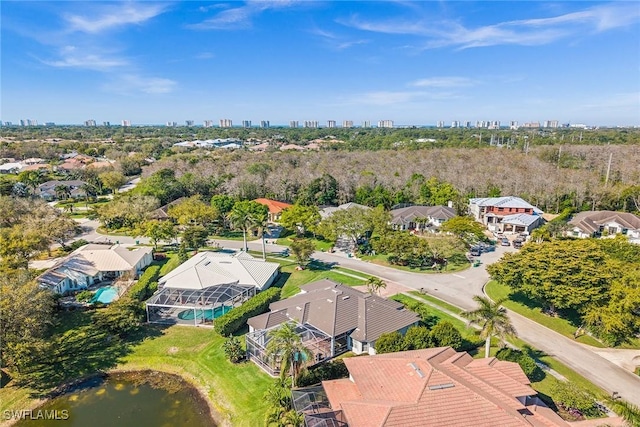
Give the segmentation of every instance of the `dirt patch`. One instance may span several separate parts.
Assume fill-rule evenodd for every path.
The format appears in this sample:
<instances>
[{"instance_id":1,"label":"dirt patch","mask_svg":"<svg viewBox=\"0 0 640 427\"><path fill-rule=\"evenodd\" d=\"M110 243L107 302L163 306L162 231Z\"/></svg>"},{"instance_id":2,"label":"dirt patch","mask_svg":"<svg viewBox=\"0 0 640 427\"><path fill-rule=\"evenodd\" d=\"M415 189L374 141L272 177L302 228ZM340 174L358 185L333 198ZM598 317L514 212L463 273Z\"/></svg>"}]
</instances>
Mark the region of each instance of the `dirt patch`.
<instances>
[{"instance_id":1,"label":"dirt patch","mask_svg":"<svg viewBox=\"0 0 640 427\"><path fill-rule=\"evenodd\" d=\"M179 348L177 347L170 347L167 351L168 354L173 355L178 353L179 352Z\"/></svg>"}]
</instances>

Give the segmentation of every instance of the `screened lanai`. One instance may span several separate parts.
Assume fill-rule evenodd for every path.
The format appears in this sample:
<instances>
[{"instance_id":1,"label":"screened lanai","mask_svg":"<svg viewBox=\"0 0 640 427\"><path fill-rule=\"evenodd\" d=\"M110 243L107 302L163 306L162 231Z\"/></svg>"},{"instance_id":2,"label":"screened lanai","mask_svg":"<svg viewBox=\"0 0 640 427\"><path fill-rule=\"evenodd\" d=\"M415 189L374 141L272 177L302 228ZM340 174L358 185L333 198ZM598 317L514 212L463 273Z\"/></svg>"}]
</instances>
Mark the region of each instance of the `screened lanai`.
<instances>
[{"instance_id":1,"label":"screened lanai","mask_svg":"<svg viewBox=\"0 0 640 427\"><path fill-rule=\"evenodd\" d=\"M198 325L212 325L216 319L233 308L241 305L255 294L255 286L240 285L236 282L212 286L202 289L188 289L165 287L160 290L148 300L146 306L148 322L153 323Z\"/></svg>"},{"instance_id":2,"label":"screened lanai","mask_svg":"<svg viewBox=\"0 0 640 427\"><path fill-rule=\"evenodd\" d=\"M281 360L277 358L271 358L267 357L267 346L270 340L270 332L279 328L281 324L268 329L259 329L249 333L245 336L247 352L248 357L269 374L276 377L280 372ZM331 337L311 325L294 322L296 334L300 336L303 344L312 354L312 359L304 361L307 366L314 365L332 357L332 341ZM304 355L299 355L304 358Z\"/></svg>"}]
</instances>

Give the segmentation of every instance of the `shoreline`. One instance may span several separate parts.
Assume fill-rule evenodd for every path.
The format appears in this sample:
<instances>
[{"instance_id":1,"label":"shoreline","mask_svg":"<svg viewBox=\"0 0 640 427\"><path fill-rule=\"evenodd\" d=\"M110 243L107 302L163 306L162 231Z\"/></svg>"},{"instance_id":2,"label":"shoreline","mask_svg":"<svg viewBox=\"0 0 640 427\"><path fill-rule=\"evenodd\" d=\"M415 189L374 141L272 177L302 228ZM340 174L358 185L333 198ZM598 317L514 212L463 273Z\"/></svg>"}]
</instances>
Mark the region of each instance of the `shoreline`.
<instances>
[{"instance_id":1,"label":"shoreline","mask_svg":"<svg viewBox=\"0 0 640 427\"><path fill-rule=\"evenodd\" d=\"M160 369L138 368L130 367L132 368L115 368L108 371L91 374L79 379L72 380L61 384L49 392L43 397L37 397L30 400L29 407L21 409L34 411L43 406L53 399L69 393L73 393L88 388L94 387L111 377L117 378L119 376L130 376L129 380L138 380L149 385L162 384L162 377L159 382L150 381L148 376L155 374L166 377L172 376L178 378L185 390L192 391L205 404L208 409L208 417L217 427L231 427L230 420L224 418L210 397L207 388L203 385L197 383L197 379L194 375L187 376L186 373L168 369ZM14 426L19 420L13 419L7 420L3 418L0 421L0 427L7 427Z\"/></svg>"}]
</instances>

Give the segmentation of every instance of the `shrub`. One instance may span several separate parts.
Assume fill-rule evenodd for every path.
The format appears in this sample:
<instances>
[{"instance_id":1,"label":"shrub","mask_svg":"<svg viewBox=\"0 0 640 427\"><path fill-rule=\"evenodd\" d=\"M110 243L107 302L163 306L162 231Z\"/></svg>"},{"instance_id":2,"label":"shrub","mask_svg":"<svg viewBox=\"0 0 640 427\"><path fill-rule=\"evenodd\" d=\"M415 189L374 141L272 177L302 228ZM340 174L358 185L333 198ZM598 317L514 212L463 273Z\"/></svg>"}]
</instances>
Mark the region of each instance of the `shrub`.
<instances>
[{"instance_id":1,"label":"shrub","mask_svg":"<svg viewBox=\"0 0 640 427\"><path fill-rule=\"evenodd\" d=\"M404 350L404 337L400 333L396 331L396 332L387 333L383 334L376 340L375 345L375 349L377 354L389 353L396 352Z\"/></svg>"},{"instance_id":2,"label":"shrub","mask_svg":"<svg viewBox=\"0 0 640 427\"><path fill-rule=\"evenodd\" d=\"M415 326L409 328L404 337L404 350L412 350L423 349L431 347L433 343L430 332L428 328L424 326Z\"/></svg>"},{"instance_id":3,"label":"shrub","mask_svg":"<svg viewBox=\"0 0 640 427\"><path fill-rule=\"evenodd\" d=\"M82 302L86 302L90 301L93 297L94 294L90 291L86 290L83 290L76 295L76 300Z\"/></svg>"},{"instance_id":4,"label":"shrub","mask_svg":"<svg viewBox=\"0 0 640 427\"><path fill-rule=\"evenodd\" d=\"M245 358L245 352L243 349L239 338L235 336L231 335L225 340L223 345L223 349L226 356L232 363L237 363L241 361Z\"/></svg>"},{"instance_id":5,"label":"shrub","mask_svg":"<svg viewBox=\"0 0 640 427\"><path fill-rule=\"evenodd\" d=\"M431 338L435 346L450 346L457 350L461 348L463 341L461 334L455 326L449 322L445 321L440 321L431 331Z\"/></svg>"},{"instance_id":6,"label":"shrub","mask_svg":"<svg viewBox=\"0 0 640 427\"><path fill-rule=\"evenodd\" d=\"M157 280L159 276L161 267L157 265L150 265L140 277L137 282L130 287L128 291L128 295L135 300L142 301L151 296L157 287Z\"/></svg>"},{"instance_id":7,"label":"shrub","mask_svg":"<svg viewBox=\"0 0 640 427\"><path fill-rule=\"evenodd\" d=\"M234 333L246 323L248 319L263 313L267 311L270 304L280 298L280 288L270 288L258 294L244 303L242 306L234 308L225 314L216 319L214 323L214 330L223 336L227 336Z\"/></svg>"},{"instance_id":8,"label":"shrub","mask_svg":"<svg viewBox=\"0 0 640 427\"><path fill-rule=\"evenodd\" d=\"M601 414L596 404L595 399L591 393L575 384L570 382L555 380L551 387L551 394L555 403L568 411L575 410L580 411L582 415L591 416L596 416Z\"/></svg>"},{"instance_id":9,"label":"shrub","mask_svg":"<svg viewBox=\"0 0 640 427\"><path fill-rule=\"evenodd\" d=\"M312 369L306 369L301 372L296 379L296 387L304 387L320 383L321 381L346 378L350 375L343 360L342 359L338 359L319 365Z\"/></svg>"},{"instance_id":10,"label":"shrub","mask_svg":"<svg viewBox=\"0 0 640 427\"><path fill-rule=\"evenodd\" d=\"M495 354L497 359L515 362L519 364L523 371L530 381L535 382L541 381L545 376L545 374L532 357L528 354L519 350L508 348L502 348Z\"/></svg>"}]
</instances>

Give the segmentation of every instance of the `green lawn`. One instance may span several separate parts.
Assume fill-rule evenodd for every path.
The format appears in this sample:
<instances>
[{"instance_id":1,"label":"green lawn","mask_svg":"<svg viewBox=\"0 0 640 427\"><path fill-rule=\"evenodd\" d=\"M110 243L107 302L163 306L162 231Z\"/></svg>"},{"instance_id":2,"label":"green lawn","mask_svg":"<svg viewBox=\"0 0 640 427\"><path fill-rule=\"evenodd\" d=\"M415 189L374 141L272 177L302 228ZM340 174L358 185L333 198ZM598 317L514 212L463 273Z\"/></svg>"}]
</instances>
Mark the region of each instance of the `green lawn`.
<instances>
[{"instance_id":1,"label":"green lawn","mask_svg":"<svg viewBox=\"0 0 640 427\"><path fill-rule=\"evenodd\" d=\"M461 308L452 305L448 303L430 295L426 293L422 293L418 291L409 291L408 293L428 301L434 304L454 313L459 313L463 311Z\"/></svg>"},{"instance_id":2,"label":"green lawn","mask_svg":"<svg viewBox=\"0 0 640 427\"><path fill-rule=\"evenodd\" d=\"M308 238L314 244L317 251L321 251L325 252L329 250L329 249L333 247L333 242L318 239L311 237ZM290 246L292 242L296 235L290 235L292 236L282 237L277 239L276 244L286 246Z\"/></svg>"},{"instance_id":3,"label":"green lawn","mask_svg":"<svg viewBox=\"0 0 640 427\"><path fill-rule=\"evenodd\" d=\"M532 320L569 338L574 339L574 334L578 327L565 319L558 317L552 317L542 313L542 307L530 300L524 302L512 300L512 293L510 288L495 281L490 281L485 288L487 295L495 301L502 298L508 298L503 305L508 308ZM607 347L596 339L586 334L577 338L576 341L596 347L602 348Z\"/></svg>"},{"instance_id":4,"label":"green lawn","mask_svg":"<svg viewBox=\"0 0 640 427\"><path fill-rule=\"evenodd\" d=\"M447 265L444 269L439 271L429 268L416 268L392 264L387 259L388 255L377 254L375 255L359 255L360 259L376 264L396 269L405 271L432 274L437 274L443 272L451 273L461 271L468 269L471 265L470 263L466 262L459 264L453 262Z\"/></svg>"}]
</instances>

